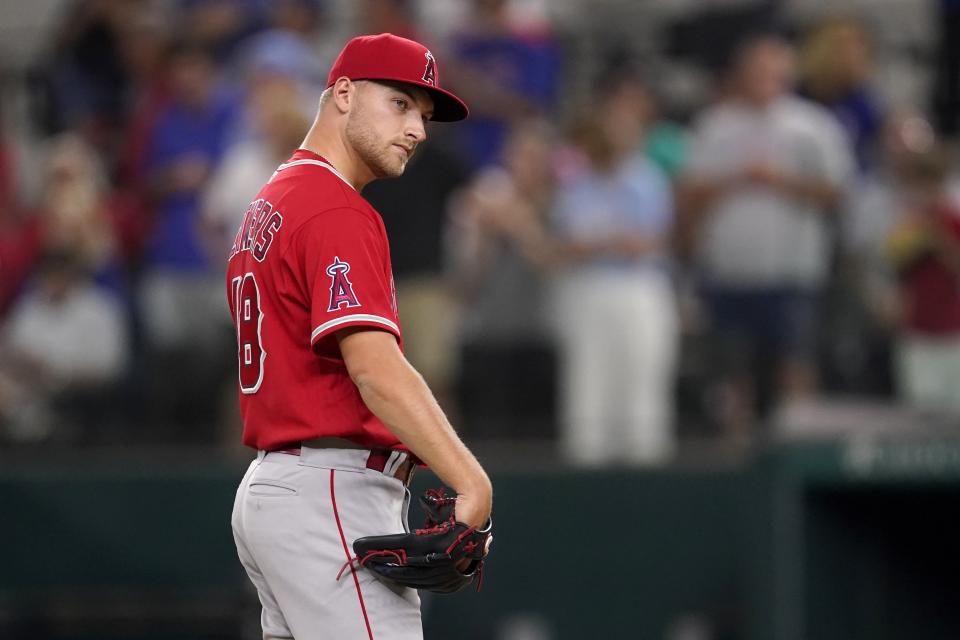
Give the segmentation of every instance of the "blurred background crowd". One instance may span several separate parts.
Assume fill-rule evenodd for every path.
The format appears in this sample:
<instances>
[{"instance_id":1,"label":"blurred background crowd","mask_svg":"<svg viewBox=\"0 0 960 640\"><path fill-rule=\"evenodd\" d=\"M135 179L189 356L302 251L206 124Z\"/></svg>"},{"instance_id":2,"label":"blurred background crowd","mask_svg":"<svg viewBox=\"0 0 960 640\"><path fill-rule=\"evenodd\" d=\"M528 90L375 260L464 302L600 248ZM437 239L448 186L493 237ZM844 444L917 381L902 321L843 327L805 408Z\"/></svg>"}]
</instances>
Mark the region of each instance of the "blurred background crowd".
<instances>
[{"instance_id":1,"label":"blurred background crowd","mask_svg":"<svg viewBox=\"0 0 960 640\"><path fill-rule=\"evenodd\" d=\"M738 450L762 439L785 409L853 398L960 420L960 197L953 146L960 121L960 3L953 0L677 0L669 3L614 0L35 0L9 3L0 17L0 447L157 443L238 446L235 339L225 300L225 258L249 200L303 139L334 56L351 35L387 31L423 41L439 59L441 83L462 95L473 111L463 125L434 127L402 179L374 183L363 193L382 214L389 232L407 354L468 440L553 442L574 465L660 465L705 442Z\"/></svg>"}]
</instances>

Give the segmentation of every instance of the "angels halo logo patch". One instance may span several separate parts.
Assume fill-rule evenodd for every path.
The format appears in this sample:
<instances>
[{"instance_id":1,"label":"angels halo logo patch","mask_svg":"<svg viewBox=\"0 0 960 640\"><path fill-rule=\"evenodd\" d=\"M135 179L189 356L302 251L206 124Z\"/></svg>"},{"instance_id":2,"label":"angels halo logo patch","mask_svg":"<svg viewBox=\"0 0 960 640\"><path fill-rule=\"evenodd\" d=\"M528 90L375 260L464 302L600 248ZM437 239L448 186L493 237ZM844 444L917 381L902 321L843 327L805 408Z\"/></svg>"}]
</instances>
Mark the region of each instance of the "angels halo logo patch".
<instances>
[{"instance_id":1,"label":"angels halo logo patch","mask_svg":"<svg viewBox=\"0 0 960 640\"><path fill-rule=\"evenodd\" d=\"M350 267L349 263L341 260L336 255L334 261L326 269L326 273L331 276L330 299L328 311L333 312L338 310L345 304L348 308L361 306L353 290L352 284L347 277Z\"/></svg>"}]
</instances>

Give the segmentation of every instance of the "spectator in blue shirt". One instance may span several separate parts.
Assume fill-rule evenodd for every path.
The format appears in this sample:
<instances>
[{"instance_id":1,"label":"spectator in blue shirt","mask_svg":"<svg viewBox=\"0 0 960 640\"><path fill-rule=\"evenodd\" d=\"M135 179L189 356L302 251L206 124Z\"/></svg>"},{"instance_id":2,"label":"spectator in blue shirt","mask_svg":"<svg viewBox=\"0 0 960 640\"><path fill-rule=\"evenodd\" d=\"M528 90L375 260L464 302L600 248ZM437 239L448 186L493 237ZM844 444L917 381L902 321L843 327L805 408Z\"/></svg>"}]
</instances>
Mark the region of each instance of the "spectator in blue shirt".
<instances>
[{"instance_id":1,"label":"spectator in blue shirt","mask_svg":"<svg viewBox=\"0 0 960 640\"><path fill-rule=\"evenodd\" d=\"M479 167L498 161L511 124L515 120L551 111L555 102L560 75L560 59L558 47L548 25L532 29L521 30L511 23L506 0L474 0L468 20L464 28L454 34L451 45L456 70L448 75L471 106L471 116L462 126L466 155Z\"/></svg>"},{"instance_id":2,"label":"spectator in blue shirt","mask_svg":"<svg viewBox=\"0 0 960 640\"><path fill-rule=\"evenodd\" d=\"M833 17L821 23L808 34L800 53L800 93L830 110L846 130L860 170L864 171L871 168L879 154L878 143L885 114L883 104L870 82L873 71L873 54L869 36L864 26L855 19Z\"/></svg>"},{"instance_id":3,"label":"spectator in blue shirt","mask_svg":"<svg viewBox=\"0 0 960 640\"><path fill-rule=\"evenodd\" d=\"M198 223L198 198L213 169L223 155L239 108L236 96L216 86L213 60L200 48L184 45L174 50L169 61L171 88L174 95L154 125L148 145L147 164L156 204L156 219L148 250L148 263L151 268L178 271L203 271L209 266Z\"/></svg>"}]
</instances>

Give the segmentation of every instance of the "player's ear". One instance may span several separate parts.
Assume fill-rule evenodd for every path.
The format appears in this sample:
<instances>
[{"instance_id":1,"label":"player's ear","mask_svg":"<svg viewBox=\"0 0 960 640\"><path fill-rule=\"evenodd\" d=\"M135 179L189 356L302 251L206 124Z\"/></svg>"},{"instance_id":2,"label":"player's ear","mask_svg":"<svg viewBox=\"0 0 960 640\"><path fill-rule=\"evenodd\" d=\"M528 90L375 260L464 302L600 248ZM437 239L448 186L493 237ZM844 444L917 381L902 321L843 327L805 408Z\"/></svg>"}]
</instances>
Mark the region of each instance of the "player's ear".
<instances>
[{"instance_id":1,"label":"player's ear","mask_svg":"<svg viewBox=\"0 0 960 640\"><path fill-rule=\"evenodd\" d=\"M341 113L348 113L355 100L355 96L358 89L358 85L345 76L337 79L335 83L331 86L332 91L331 100L337 110Z\"/></svg>"}]
</instances>

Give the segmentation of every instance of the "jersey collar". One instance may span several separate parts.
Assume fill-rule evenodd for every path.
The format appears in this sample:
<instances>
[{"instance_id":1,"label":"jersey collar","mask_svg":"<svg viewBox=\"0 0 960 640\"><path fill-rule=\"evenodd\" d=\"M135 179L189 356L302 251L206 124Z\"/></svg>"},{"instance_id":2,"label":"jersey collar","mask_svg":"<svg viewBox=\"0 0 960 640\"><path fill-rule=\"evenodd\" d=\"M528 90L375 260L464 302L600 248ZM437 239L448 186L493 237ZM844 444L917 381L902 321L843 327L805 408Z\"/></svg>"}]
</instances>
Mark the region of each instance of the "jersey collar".
<instances>
[{"instance_id":1,"label":"jersey collar","mask_svg":"<svg viewBox=\"0 0 960 640\"><path fill-rule=\"evenodd\" d=\"M306 149L301 148L296 150L289 160L278 167L271 178L271 180L281 171L291 167L305 165L313 165L323 167L331 172L351 188L355 190L352 184L331 164L323 157L313 152Z\"/></svg>"}]
</instances>

